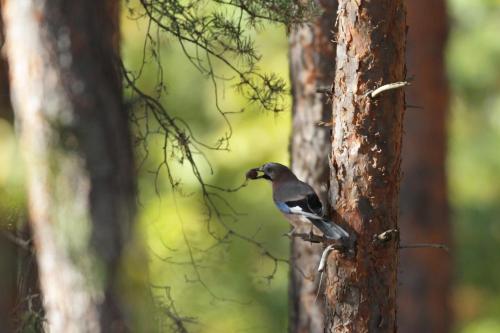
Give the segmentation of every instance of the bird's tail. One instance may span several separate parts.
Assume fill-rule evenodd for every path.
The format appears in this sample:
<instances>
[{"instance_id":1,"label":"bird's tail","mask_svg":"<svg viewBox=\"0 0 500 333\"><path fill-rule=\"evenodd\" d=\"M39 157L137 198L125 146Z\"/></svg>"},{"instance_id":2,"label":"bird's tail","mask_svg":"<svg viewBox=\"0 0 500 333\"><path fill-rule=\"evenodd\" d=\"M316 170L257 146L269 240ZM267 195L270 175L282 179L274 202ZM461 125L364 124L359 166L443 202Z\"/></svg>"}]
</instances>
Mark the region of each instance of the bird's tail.
<instances>
[{"instance_id":1,"label":"bird's tail","mask_svg":"<svg viewBox=\"0 0 500 333\"><path fill-rule=\"evenodd\" d=\"M338 240L345 239L349 239L349 234L342 228L338 225L331 221L327 219L319 218L320 219L309 218L312 224L316 226L319 230L323 232L324 236L327 238Z\"/></svg>"}]
</instances>

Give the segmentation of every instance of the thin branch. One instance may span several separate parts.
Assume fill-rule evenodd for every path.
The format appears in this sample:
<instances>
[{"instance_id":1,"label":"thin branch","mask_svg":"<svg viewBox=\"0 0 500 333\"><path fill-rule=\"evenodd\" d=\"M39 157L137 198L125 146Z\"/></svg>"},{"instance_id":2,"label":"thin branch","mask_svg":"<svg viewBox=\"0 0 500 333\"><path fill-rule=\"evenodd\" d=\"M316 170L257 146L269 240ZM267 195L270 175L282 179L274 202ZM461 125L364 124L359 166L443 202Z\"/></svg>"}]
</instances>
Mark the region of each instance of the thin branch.
<instances>
[{"instance_id":1,"label":"thin branch","mask_svg":"<svg viewBox=\"0 0 500 333\"><path fill-rule=\"evenodd\" d=\"M316 93L324 94L330 97L333 95L333 86L328 86L330 87L319 87L316 89Z\"/></svg>"},{"instance_id":2,"label":"thin branch","mask_svg":"<svg viewBox=\"0 0 500 333\"><path fill-rule=\"evenodd\" d=\"M405 104L405 109L424 109L424 107L417 105L409 104Z\"/></svg>"},{"instance_id":3,"label":"thin branch","mask_svg":"<svg viewBox=\"0 0 500 333\"><path fill-rule=\"evenodd\" d=\"M304 241L312 243L323 243L327 241L327 239L322 236L317 235L313 233L293 233L289 235L294 238L299 238L303 240Z\"/></svg>"},{"instance_id":4,"label":"thin branch","mask_svg":"<svg viewBox=\"0 0 500 333\"><path fill-rule=\"evenodd\" d=\"M373 243L385 243L391 240L395 239L399 239L399 229L389 229L381 233L373 236ZM443 244L437 243L414 243L412 244L399 244L398 249L424 248L435 248L444 250L448 253L450 252L449 247Z\"/></svg>"},{"instance_id":5,"label":"thin branch","mask_svg":"<svg viewBox=\"0 0 500 333\"><path fill-rule=\"evenodd\" d=\"M34 251L32 245L31 247L32 241L33 240L29 239L23 239L20 237L16 236L14 232L8 231L2 231L2 232L7 239L19 247L29 252L33 252Z\"/></svg>"},{"instance_id":6,"label":"thin branch","mask_svg":"<svg viewBox=\"0 0 500 333\"><path fill-rule=\"evenodd\" d=\"M448 253L450 253L450 251L449 247L444 244L436 243L415 243L411 244L403 244L399 245L398 249L404 249L423 248L434 248L443 250Z\"/></svg>"}]
</instances>

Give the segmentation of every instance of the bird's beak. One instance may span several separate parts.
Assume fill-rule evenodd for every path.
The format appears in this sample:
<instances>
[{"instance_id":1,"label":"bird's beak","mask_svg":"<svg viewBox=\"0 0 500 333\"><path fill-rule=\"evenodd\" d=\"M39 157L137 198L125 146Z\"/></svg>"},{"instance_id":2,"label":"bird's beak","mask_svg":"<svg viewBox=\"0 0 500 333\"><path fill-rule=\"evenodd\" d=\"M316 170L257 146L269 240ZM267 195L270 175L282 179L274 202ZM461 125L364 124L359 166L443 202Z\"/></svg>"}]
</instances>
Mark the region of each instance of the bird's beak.
<instances>
[{"instance_id":1,"label":"bird's beak","mask_svg":"<svg viewBox=\"0 0 500 333\"><path fill-rule=\"evenodd\" d=\"M247 179L252 179L252 180L264 178L270 180L270 177L264 173L263 168L264 167L257 167L259 168L254 168L247 171L246 176ZM262 173L260 176L259 173Z\"/></svg>"},{"instance_id":2,"label":"bird's beak","mask_svg":"<svg viewBox=\"0 0 500 333\"><path fill-rule=\"evenodd\" d=\"M269 175L265 173L264 169L264 165L257 169L259 170L259 171L263 173L259 178L262 178L270 181L272 180L270 176Z\"/></svg>"}]
</instances>

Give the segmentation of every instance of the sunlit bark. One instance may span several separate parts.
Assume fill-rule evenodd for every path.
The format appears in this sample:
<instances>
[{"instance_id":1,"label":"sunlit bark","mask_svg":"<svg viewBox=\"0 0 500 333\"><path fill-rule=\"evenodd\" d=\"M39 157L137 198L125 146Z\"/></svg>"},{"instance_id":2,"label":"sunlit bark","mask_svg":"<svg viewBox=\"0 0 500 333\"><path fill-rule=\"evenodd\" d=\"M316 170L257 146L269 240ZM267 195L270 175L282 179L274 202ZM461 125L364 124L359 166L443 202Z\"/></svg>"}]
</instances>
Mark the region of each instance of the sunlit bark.
<instances>
[{"instance_id":1,"label":"sunlit bark","mask_svg":"<svg viewBox=\"0 0 500 333\"><path fill-rule=\"evenodd\" d=\"M405 9L402 0L358 1L340 0L338 13L337 56L333 106L333 127L330 198L338 222L348 226L350 231L357 239L352 253L341 255L335 252L329 257L327 272L327 308L326 331L331 332L396 332L396 284L398 249L398 243L395 237L384 242L374 241L373 236L397 227L403 117L404 111L404 93L402 89L385 92L375 98L368 97L365 93L384 84L405 80L405 46L406 34Z\"/></svg>"}]
</instances>

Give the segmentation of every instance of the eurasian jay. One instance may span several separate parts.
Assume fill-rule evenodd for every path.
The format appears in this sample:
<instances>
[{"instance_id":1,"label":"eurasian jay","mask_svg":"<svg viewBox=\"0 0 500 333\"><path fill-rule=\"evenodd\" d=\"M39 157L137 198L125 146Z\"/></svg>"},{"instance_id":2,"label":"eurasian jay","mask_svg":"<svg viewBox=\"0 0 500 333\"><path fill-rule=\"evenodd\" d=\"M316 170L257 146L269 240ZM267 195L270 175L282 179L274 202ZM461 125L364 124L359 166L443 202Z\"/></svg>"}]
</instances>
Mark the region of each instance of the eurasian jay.
<instances>
[{"instance_id":1,"label":"eurasian jay","mask_svg":"<svg viewBox=\"0 0 500 333\"><path fill-rule=\"evenodd\" d=\"M300 222L306 222L311 223L323 233L326 238L337 240L345 239L349 238L349 234L338 225L324 218L323 206L317 195L311 186L299 180L288 167L278 163L267 163L260 167L252 169L247 172L247 178L254 179L264 178L272 182L272 186L274 203L290 222L293 228L288 235L291 235ZM259 176L259 171L264 174Z\"/></svg>"}]
</instances>

